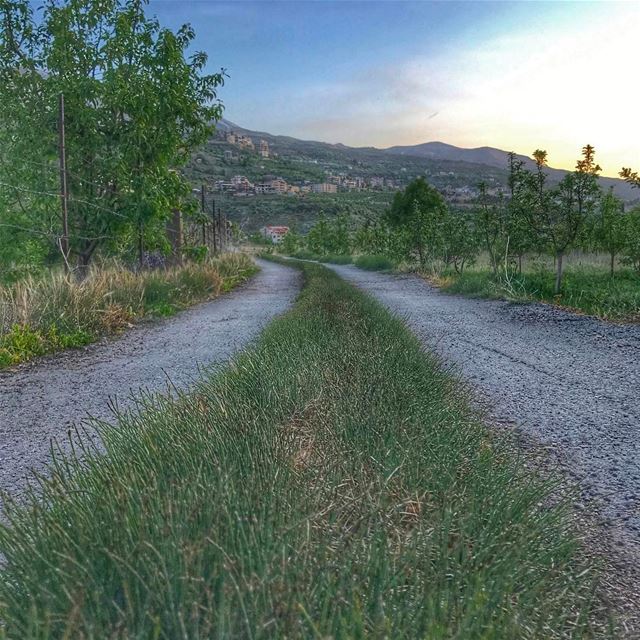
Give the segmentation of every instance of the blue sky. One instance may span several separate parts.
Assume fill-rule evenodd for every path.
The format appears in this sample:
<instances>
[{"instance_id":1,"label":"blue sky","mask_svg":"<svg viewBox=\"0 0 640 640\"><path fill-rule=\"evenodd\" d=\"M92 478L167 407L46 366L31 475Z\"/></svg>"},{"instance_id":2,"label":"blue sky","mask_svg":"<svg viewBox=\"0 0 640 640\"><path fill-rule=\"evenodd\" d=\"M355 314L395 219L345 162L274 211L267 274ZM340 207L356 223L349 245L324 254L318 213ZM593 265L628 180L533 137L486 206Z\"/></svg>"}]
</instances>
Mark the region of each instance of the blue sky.
<instances>
[{"instance_id":1,"label":"blue sky","mask_svg":"<svg viewBox=\"0 0 640 640\"><path fill-rule=\"evenodd\" d=\"M230 76L220 92L228 118L247 128L357 146L387 146L439 140L466 147L489 145L529 154L537 147L548 149L551 165L571 167L583 144L594 144L606 174L615 175L622 165L640 166L640 127L637 122L640 87L636 69L640 54L640 2L491 2L317 1L261 2L197 0L151 0L147 12L157 15L163 25L175 28L188 21L196 30L195 48L209 53L211 71L224 67Z\"/></svg>"},{"instance_id":2,"label":"blue sky","mask_svg":"<svg viewBox=\"0 0 640 640\"><path fill-rule=\"evenodd\" d=\"M230 76L220 95L226 106L226 117L245 127L304 138L381 147L437 140L468 147L490 145L529 154L538 146L547 149L554 166L571 166L584 143L595 145L606 173L615 174L621 165L640 165L640 127L633 124L640 96L640 84L621 60L640 60L640 4L608 2L361 2L357 1L271 2L152 0L148 10L173 28L186 21L196 27L196 47L209 53L211 69L226 68Z\"/></svg>"}]
</instances>

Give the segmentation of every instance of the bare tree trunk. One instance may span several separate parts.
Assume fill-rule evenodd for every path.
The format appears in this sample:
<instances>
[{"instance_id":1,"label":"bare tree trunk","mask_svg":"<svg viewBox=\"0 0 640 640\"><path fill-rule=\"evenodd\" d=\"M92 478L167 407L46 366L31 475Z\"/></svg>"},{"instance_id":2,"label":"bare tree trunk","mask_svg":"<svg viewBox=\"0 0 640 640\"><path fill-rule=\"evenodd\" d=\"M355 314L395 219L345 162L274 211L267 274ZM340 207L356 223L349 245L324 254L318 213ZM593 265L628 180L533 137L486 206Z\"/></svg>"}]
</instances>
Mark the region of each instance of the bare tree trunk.
<instances>
[{"instance_id":1,"label":"bare tree trunk","mask_svg":"<svg viewBox=\"0 0 640 640\"><path fill-rule=\"evenodd\" d=\"M615 264L615 253L611 251L610 258L610 274L612 278L614 276Z\"/></svg>"},{"instance_id":2,"label":"bare tree trunk","mask_svg":"<svg viewBox=\"0 0 640 640\"><path fill-rule=\"evenodd\" d=\"M563 273L563 253L559 251L556 255L556 276L554 293L557 295L561 292Z\"/></svg>"}]
</instances>

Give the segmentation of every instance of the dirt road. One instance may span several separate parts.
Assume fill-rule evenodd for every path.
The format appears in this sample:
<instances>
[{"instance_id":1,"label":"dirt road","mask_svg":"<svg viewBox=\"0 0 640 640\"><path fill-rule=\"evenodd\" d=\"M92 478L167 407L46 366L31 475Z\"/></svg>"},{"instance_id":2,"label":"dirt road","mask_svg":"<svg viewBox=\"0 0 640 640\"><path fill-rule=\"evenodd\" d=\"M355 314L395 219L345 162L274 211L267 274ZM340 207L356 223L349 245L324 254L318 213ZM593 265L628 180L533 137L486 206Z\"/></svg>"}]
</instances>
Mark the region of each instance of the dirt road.
<instances>
[{"instance_id":1,"label":"dirt road","mask_svg":"<svg viewBox=\"0 0 640 640\"><path fill-rule=\"evenodd\" d=\"M152 391L162 391L169 384L184 388L198 375L199 368L225 362L238 350L255 338L268 322L291 305L301 285L301 278L297 270L262 261L259 274L242 287L211 302L194 307L168 320L136 327L117 339L105 340L80 351L71 351L41 360L17 370L0 373L0 488L13 492L23 489L31 467L41 471L49 458L50 443L52 438L64 443L69 429L89 415L107 420L111 414L111 403L116 401L121 408L133 406L135 394L142 388Z\"/></svg>"},{"instance_id":2,"label":"dirt road","mask_svg":"<svg viewBox=\"0 0 640 640\"><path fill-rule=\"evenodd\" d=\"M542 304L518 305L500 301L474 300L442 293L417 277L371 273L346 266L334 268L341 276L372 294L404 319L427 347L435 350L458 370L486 399L496 420L514 424L527 435L532 436L560 460L565 470L580 482L584 501L595 501L601 508L605 526L640 542L640 326L618 326L558 310Z\"/></svg>"}]
</instances>

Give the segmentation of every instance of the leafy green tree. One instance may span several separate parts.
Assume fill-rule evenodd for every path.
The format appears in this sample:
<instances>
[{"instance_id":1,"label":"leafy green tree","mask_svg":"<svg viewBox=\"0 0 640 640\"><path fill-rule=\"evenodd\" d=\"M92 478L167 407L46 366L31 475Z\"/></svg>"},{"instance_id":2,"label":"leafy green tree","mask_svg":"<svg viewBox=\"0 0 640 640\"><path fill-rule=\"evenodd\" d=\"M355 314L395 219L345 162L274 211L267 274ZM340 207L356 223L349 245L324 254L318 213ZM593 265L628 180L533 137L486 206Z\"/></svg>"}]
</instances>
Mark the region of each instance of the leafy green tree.
<instances>
[{"instance_id":1,"label":"leafy green tree","mask_svg":"<svg viewBox=\"0 0 640 640\"><path fill-rule=\"evenodd\" d=\"M446 266L453 265L456 272L460 273L464 271L465 266L473 264L477 256L479 248L478 234L474 224L473 214L466 212L447 212L442 227L442 259Z\"/></svg>"},{"instance_id":2,"label":"leafy green tree","mask_svg":"<svg viewBox=\"0 0 640 640\"><path fill-rule=\"evenodd\" d=\"M633 187L640 188L640 176L638 172L634 171L633 172L631 168L623 167L619 173L620 177Z\"/></svg>"},{"instance_id":3,"label":"leafy green tree","mask_svg":"<svg viewBox=\"0 0 640 640\"><path fill-rule=\"evenodd\" d=\"M484 248L488 255L490 263L494 276L497 277L499 256L501 255L502 249L505 239L505 218L502 207L489 203L486 184L483 182L478 185L479 191L479 195L475 220L475 228Z\"/></svg>"},{"instance_id":4,"label":"leafy green tree","mask_svg":"<svg viewBox=\"0 0 640 640\"><path fill-rule=\"evenodd\" d=\"M594 233L594 238L597 247L607 252L610 257L610 272L613 277L615 267L615 258L621 251L625 245L627 234L627 226L624 211L624 203L613 194L613 188L611 188L602 198L599 204L598 215L595 220Z\"/></svg>"},{"instance_id":5,"label":"leafy green tree","mask_svg":"<svg viewBox=\"0 0 640 640\"><path fill-rule=\"evenodd\" d=\"M280 246L282 253L288 255L292 255L296 253L301 247L303 242L301 237L294 229L290 229L288 233L284 237Z\"/></svg>"},{"instance_id":6,"label":"leafy green tree","mask_svg":"<svg viewBox=\"0 0 640 640\"><path fill-rule=\"evenodd\" d=\"M348 218L344 215L337 216L330 221L322 214L320 218L310 230L307 236L307 246L313 252L321 255L332 254L346 254L350 253L351 244L348 223Z\"/></svg>"},{"instance_id":7,"label":"leafy green tree","mask_svg":"<svg viewBox=\"0 0 640 640\"><path fill-rule=\"evenodd\" d=\"M547 151L536 150L533 155L536 165L535 173L527 172L523 184L525 191L524 200L527 205L527 216L531 228L554 255L556 266L555 293L559 294L562 287L564 255L574 246L587 218L592 212L599 195L597 180L601 167L595 163L595 149L589 144L582 149L582 158L577 161L575 171L565 175L557 189L547 189Z\"/></svg>"},{"instance_id":8,"label":"leafy green tree","mask_svg":"<svg viewBox=\"0 0 640 640\"><path fill-rule=\"evenodd\" d=\"M57 120L59 95L64 94L69 194L70 248L80 267L87 267L96 250L115 238L130 234L141 246L147 238L154 238L174 207L184 208L190 196L190 186L175 169L186 162L194 148L206 140L223 111L215 91L223 81L223 73L205 74L206 54L186 55L195 35L188 24L173 32L143 12L148 0L45 0L39 20L35 16L28 0L4 0L0 5L0 83L10 88L0 110L0 128L7 126L22 143L17 161L23 173L13 179L35 191L41 190L26 169L30 164L51 169L57 150ZM50 234L49 219L58 203L49 199L42 215L29 222L43 233ZM53 188L49 170L46 190ZM35 137L40 141L37 145L28 144Z\"/></svg>"},{"instance_id":9,"label":"leafy green tree","mask_svg":"<svg viewBox=\"0 0 640 640\"><path fill-rule=\"evenodd\" d=\"M439 192L427 183L424 178L417 178L409 184L403 192L398 192L395 196L388 214L388 222L392 228L404 231L408 244L408 251L417 253L421 265L425 264L428 257L441 254L442 244L442 228L447 212L447 206Z\"/></svg>"},{"instance_id":10,"label":"leafy green tree","mask_svg":"<svg viewBox=\"0 0 640 640\"><path fill-rule=\"evenodd\" d=\"M306 237L307 248L314 253L321 255L329 253L328 247L330 243L330 226L325 216L321 213L317 222L310 229Z\"/></svg>"},{"instance_id":11,"label":"leafy green tree","mask_svg":"<svg viewBox=\"0 0 640 640\"><path fill-rule=\"evenodd\" d=\"M623 263L631 266L640 273L640 206L624 215L624 231L625 239L621 250Z\"/></svg>"},{"instance_id":12,"label":"leafy green tree","mask_svg":"<svg viewBox=\"0 0 640 640\"><path fill-rule=\"evenodd\" d=\"M530 180L530 175L524 167L524 161L517 158L515 153L509 152L509 173L508 182L510 194L506 207L503 232L504 236L504 242L500 248L505 254L514 259L518 273L522 272L523 257L528 253L540 248L540 241L532 231L528 219L528 211L532 204L527 187Z\"/></svg>"}]
</instances>

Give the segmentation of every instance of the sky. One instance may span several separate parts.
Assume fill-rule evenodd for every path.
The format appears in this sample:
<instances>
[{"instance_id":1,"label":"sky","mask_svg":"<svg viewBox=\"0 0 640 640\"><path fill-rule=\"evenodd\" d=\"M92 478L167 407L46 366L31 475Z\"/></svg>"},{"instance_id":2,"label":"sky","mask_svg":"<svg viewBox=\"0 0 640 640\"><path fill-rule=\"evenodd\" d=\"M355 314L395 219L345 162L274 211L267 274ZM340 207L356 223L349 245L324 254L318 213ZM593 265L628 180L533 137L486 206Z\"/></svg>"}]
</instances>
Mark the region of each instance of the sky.
<instances>
[{"instance_id":1,"label":"sky","mask_svg":"<svg viewBox=\"0 0 640 640\"><path fill-rule=\"evenodd\" d=\"M227 118L248 129L348 145L385 147L438 140L463 147L492 146L529 155L537 148L547 149L551 166L571 168L585 143L594 145L605 175L616 175L621 166L640 167L640 77L637 70L640 59L640 2L438 2L370 1L273 1L151 0L147 12L157 15L163 25L175 28L188 21L196 31L195 49L209 53L209 70L225 69L229 77L220 92Z\"/></svg>"}]
</instances>

